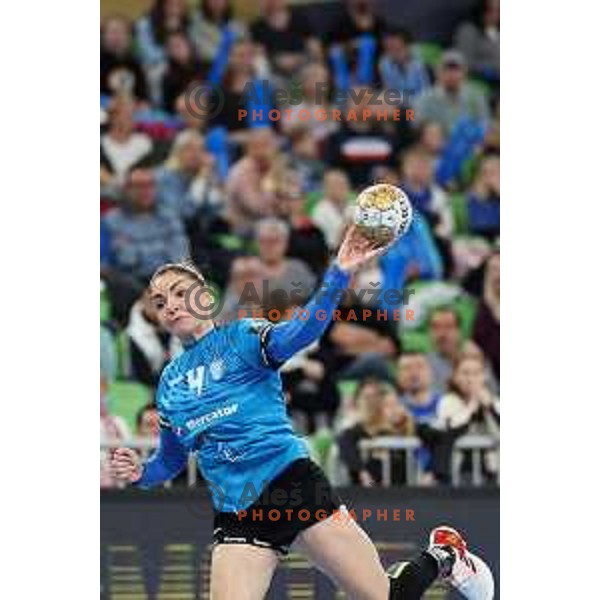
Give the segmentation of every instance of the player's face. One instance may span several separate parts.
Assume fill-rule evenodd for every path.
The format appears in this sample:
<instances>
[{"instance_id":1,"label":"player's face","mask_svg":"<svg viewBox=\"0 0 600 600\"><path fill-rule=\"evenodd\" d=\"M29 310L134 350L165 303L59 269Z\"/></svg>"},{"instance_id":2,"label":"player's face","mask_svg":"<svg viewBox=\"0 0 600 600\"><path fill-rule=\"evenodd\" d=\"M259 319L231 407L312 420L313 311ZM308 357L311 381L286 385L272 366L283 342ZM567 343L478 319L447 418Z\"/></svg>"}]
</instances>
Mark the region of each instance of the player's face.
<instances>
[{"instance_id":1,"label":"player's face","mask_svg":"<svg viewBox=\"0 0 600 600\"><path fill-rule=\"evenodd\" d=\"M190 276L173 271L164 273L153 282L150 292L150 298L159 322L163 328L173 335L183 339L191 337L197 329L199 324L198 319L194 314L198 314L200 310L196 310L188 304L193 301L196 294L186 294L191 286L198 286L197 282ZM201 305L208 305L209 303L204 304L205 299L199 299Z\"/></svg>"}]
</instances>

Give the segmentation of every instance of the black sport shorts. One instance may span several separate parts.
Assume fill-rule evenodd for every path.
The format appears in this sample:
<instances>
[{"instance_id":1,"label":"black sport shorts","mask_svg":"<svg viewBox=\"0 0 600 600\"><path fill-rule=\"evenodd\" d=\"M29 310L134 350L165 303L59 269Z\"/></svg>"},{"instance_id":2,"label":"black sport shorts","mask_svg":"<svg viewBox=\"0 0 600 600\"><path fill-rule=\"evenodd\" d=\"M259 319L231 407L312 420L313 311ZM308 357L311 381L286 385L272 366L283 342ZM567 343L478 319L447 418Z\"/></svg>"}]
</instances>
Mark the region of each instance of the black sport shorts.
<instances>
[{"instance_id":1,"label":"black sport shorts","mask_svg":"<svg viewBox=\"0 0 600 600\"><path fill-rule=\"evenodd\" d=\"M214 521L214 544L248 544L260 547L270 548L285 555L298 534L312 525L329 517L339 508L341 503L322 470L309 459L299 459L290 464L285 470L263 489L258 499L244 511L216 513Z\"/></svg>"}]
</instances>

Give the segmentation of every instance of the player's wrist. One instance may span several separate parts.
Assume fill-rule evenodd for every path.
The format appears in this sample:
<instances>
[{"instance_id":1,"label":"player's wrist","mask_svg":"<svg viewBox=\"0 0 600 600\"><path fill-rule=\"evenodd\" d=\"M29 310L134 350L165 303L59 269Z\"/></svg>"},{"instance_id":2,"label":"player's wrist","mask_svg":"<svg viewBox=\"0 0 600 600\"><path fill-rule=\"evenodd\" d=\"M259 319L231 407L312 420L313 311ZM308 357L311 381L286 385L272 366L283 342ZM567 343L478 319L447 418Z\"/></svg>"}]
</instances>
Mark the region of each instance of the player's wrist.
<instances>
[{"instance_id":1,"label":"player's wrist","mask_svg":"<svg viewBox=\"0 0 600 600\"><path fill-rule=\"evenodd\" d=\"M138 465L133 472L129 479L129 483L133 485L140 484L142 481L144 472L144 468L143 465Z\"/></svg>"},{"instance_id":2,"label":"player's wrist","mask_svg":"<svg viewBox=\"0 0 600 600\"><path fill-rule=\"evenodd\" d=\"M330 268L336 270L341 271L342 273L347 275L352 273L354 269L352 265L346 263L338 257L332 263Z\"/></svg>"}]
</instances>

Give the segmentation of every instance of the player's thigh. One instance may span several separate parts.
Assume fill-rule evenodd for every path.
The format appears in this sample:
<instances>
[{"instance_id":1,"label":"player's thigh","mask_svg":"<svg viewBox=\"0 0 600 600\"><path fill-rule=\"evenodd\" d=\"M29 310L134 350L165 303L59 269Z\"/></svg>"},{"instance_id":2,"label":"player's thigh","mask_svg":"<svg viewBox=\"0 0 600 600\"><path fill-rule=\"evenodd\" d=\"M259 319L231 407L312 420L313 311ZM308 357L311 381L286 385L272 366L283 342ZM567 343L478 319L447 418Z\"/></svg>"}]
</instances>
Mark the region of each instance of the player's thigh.
<instances>
[{"instance_id":1,"label":"player's thigh","mask_svg":"<svg viewBox=\"0 0 600 600\"><path fill-rule=\"evenodd\" d=\"M270 549L243 544L219 544L213 549L211 567L210 600L263 600L269 588L273 574L277 566L278 561L276 553Z\"/></svg>"},{"instance_id":2,"label":"player's thigh","mask_svg":"<svg viewBox=\"0 0 600 600\"><path fill-rule=\"evenodd\" d=\"M341 512L301 532L300 540L308 556L317 567L334 580L336 584L354 600L389 600L389 580L381 564L377 550L368 536L350 516L340 518Z\"/></svg>"}]
</instances>

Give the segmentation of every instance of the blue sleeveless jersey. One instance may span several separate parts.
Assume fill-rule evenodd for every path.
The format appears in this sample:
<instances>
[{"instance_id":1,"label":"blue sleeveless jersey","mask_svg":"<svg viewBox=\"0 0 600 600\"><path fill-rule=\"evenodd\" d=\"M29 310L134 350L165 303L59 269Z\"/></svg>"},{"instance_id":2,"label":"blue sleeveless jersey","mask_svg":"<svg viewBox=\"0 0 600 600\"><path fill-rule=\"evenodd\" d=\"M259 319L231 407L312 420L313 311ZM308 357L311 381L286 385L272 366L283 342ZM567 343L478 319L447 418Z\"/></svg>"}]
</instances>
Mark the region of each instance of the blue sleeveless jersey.
<instances>
[{"instance_id":1,"label":"blue sleeveless jersey","mask_svg":"<svg viewBox=\"0 0 600 600\"><path fill-rule=\"evenodd\" d=\"M268 321L245 319L212 329L169 363L163 371L157 392L157 404L163 426L174 432L180 444L188 451L196 451L199 468L208 482L215 508L224 511L238 511L251 505L266 484L271 481L293 461L308 456L308 449L304 441L295 434L287 413L280 375L270 363L264 349L264 341L272 326Z\"/></svg>"}]
</instances>

